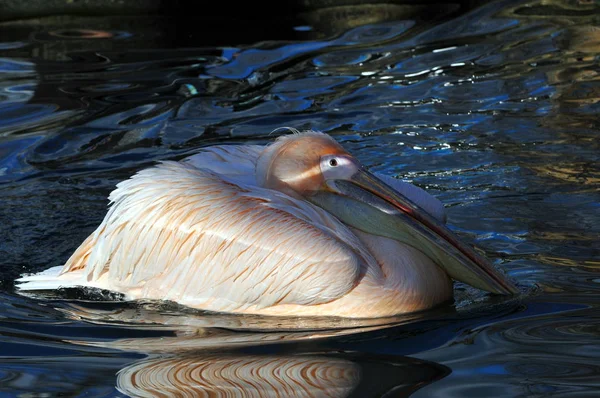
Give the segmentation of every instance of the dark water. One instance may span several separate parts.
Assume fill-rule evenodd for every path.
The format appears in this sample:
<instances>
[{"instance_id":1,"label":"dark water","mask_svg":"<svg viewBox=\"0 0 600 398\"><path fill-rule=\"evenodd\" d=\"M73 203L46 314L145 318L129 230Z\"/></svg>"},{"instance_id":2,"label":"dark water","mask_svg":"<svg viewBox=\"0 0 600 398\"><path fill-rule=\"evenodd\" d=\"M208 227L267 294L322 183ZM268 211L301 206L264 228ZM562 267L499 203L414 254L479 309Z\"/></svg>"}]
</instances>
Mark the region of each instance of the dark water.
<instances>
[{"instance_id":1,"label":"dark water","mask_svg":"<svg viewBox=\"0 0 600 398\"><path fill-rule=\"evenodd\" d=\"M290 26L252 44L242 31L220 47L165 46L157 32L128 25L102 31L29 28L16 24L0 26L0 283L0 396L59 396L178 395L198 396L202 391L233 396L408 396L429 397L598 396L600 389L600 57L600 5L582 1L501 1L447 15L443 18L385 21L336 32ZM450 225L468 241L476 243L521 286L523 296L506 302L457 285L456 304L427 313L390 320L384 327L373 322L279 320L275 323L253 318L197 314L171 304L111 302L110 295L84 301L75 291L54 299L27 298L14 293L13 281L21 274L60 265L104 217L108 194L119 181L158 160L178 159L212 143L269 142L271 130L283 126L329 132L370 168L414 182L440 198L447 207Z\"/></svg>"}]
</instances>

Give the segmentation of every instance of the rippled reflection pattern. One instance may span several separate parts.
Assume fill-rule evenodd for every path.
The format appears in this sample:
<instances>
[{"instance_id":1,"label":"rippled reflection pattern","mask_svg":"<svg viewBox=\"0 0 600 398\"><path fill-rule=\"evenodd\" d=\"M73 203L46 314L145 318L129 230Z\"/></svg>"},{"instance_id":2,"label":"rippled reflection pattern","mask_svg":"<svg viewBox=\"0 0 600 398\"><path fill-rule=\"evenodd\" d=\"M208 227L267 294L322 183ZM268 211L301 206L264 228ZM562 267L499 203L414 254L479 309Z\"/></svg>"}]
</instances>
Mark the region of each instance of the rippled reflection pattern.
<instances>
[{"instance_id":1,"label":"rippled reflection pattern","mask_svg":"<svg viewBox=\"0 0 600 398\"><path fill-rule=\"evenodd\" d=\"M125 394L135 397L167 397L172 396L197 397L346 397L360 381L360 368L350 361L313 357L284 358L272 357L254 357L230 358L219 356L200 358L177 358L157 359L140 362L126 368L119 372L117 380L117 388Z\"/></svg>"},{"instance_id":2,"label":"rippled reflection pattern","mask_svg":"<svg viewBox=\"0 0 600 398\"><path fill-rule=\"evenodd\" d=\"M308 15L296 41L292 29L254 44L238 45L235 39L217 48L209 40L226 38L214 24L203 27L181 46L164 38L171 33L137 23L126 24L107 18L81 26L71 23L0 23L0 396L124 396L116 388L116 377L138 374L144 385L118 385L144 392L153 378L173 389L176 383L159 375L179 367L196 380L217 373L205 372L207 364L273 363L315 363L340 373L313 373L323 380L335 380L328 391L366 398L380 385L379 396L596 396L599 389L600 294L600 140L599 3L563 0L502 0L470 4L470 10L450 5L432 11L431 5L385 5L383 20L361 25L355 7L345 25L340 13ZM365 322L279 320L275 322L191 312L170 304L114 302L119 297L105 292L65 291L57 297L29 298L13 294L13 281L21 274L60 265L100 222L106 211L106 198L117 182L157 161L181 158L213 143L265 143L273 138L272 130L284 126L329 132L371 169L415 183L444 201L452 228L508 273L526 294L498 307L494 297L457 283L455 304L407 318ZM360 374L358 385L342 383L353 371ZM240 29L239 43L247 43L250 32ZM213 378L212 392L226 385ZM223 22L222 32L236 31ZM194 383L186 391L199 391Z\"/></svg>"},{"instance_id":3,"label":"rippled reflection pattern","mask_svg":"<svg viewBox=\"0 0 600 398\"><path fill-rule=\"evenodd\" d=\"M337 355L261 355L228 353L212 354L188 354L177 356L154 357L131 363L117 374L117 389L129 396L136 397L168 396L253 397L355 397L406 396L448 375L450 370L436 363L398 356L368 356L352 354L341 357Z\"/></svg>"}]
</instances>

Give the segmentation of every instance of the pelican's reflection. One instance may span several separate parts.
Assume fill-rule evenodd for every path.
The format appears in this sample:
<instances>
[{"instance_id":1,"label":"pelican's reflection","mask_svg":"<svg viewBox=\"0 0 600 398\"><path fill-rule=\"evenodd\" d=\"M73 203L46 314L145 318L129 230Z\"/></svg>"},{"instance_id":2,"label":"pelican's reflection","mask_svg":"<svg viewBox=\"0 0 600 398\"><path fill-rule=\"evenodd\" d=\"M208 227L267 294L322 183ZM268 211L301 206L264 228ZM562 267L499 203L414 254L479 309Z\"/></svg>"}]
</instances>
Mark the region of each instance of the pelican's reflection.
<instances>
[{"instance_id":1,"label":"pelican's reflection","mask_svg":"<svg viewBox=\"0 0 600 398\"><path fill-rule=\"evenodd\" d=\"M449 374L448 368L434 363L404 357L382 360L312 355L294 355L286 356L260 355L210 354L151 358L133 363L120 371L117 377L117 387L119 391L133 397L322 397L362 397L379 396L393 392L394 396L405 396L418 389Z\"/></svg>"},{"instance_id":2,"label":"pelican's reflection","mask_svg":"<svg viewBox=\"0 0 600 398\"><path fill-rule=\"evenodd\" d=\"M97 324L107 324L124 328L123 337L113 340L70 340L74 345L147 354L147 358L131 363L117 373L116 388L131 397L355 397L404 396L448 375L450 369L436 363L406 357L351 353L332 353L330 343L353 335L382 330L422 320L439 319L448 309L440 309L401 317L373 320L348 320L332 318L294 318L237 316L190 311L178 306L148 303L78 304L60 301L60 310L69 317ZM156 332L166 334L156 338Z\"/></svg>"},{"instance_id":3,"label":"pelican's reflection","mask_svg":"<svg viewBox=\"0 0 600 398\"><path fill-rule=\"evenodd\" d=\"M118 373L117 388L125 394L136 397L178 396L215 397L268 397L283 396L306 397L347 397L360 381L360 367L353 362L341 359L314 357L232 356L215 356L193 356L149 359L132 364Z\"/></svg>"},{"instance_id":4,"label":"pelican's reflection","mask_svg":"<svg viewBox=\"0 0 600 398\"><path fill-rule=\"evenodd\" d=\"M139 331L136 335L111 341L93 340L69 340L73 344L146 353L205 352L209 350L229 350L245 347L288 342L314 341L372 331L385 329L416 321L430 319L448 312L449 308L441 308L424 312L405 314L396 317L368 319L352 319L325 317L267 317L213 313L207 313L175 305L149 302L113 303L106 305L89 303L85 306L67 302L61 302L57 309L72 319L79 319L96 324L131 327ZM150 338L140 338L144 331L161 331L172 335L160 339Z\"/></svg>"},{"instance_id":5,"label":"pelican's reflection","mask_svg":"<svg viewBox=\"0 0 600 398\"><path fill-rule=\"evenodd\" d=\"M107 309L77 306L71 303L60 309L71 317L85 319L89 322L124 326L129 334L136 330L130 337L108 340L69 341L77 345L147 354L147 358L131 363L117 373L116 388L124 394L134 397L362 397L380 396L391 393L395 396L404 396L450 374L449 368L435 363L399 356L379 356L352 353L332 354L327 342L355 334L385 329L419 319L428 319L427 314L414 314L410 317L384 320L346 323L338 319L293 319L200 314L184 316L175 308L138 305ZM167 333L161 337L144 335L144 331Z\"/></svg>"}]
</instances>

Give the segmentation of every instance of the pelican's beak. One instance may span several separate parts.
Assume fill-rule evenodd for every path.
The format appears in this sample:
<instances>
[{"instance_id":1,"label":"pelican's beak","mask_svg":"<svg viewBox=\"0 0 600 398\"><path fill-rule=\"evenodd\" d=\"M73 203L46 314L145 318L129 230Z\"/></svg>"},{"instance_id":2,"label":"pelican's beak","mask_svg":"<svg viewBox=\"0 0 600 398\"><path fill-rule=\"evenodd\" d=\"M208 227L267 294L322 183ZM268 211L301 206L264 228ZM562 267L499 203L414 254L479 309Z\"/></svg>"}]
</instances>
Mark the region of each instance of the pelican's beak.
<instances>
[{"instance_id":1,"label":"pelican's beak","mask_svg":"<svg viewBox=\"0 0 600 398\"><path fill-rule=\"evenodd\" d=\"M452 278L469 284L480 289L499 294L515 294L519 291L504 275L499 272L485 259L464 243L445 225L433 217L412 201L361 167L349 180L335 180L327 182L328 190L313 195L309 200L330 212L347 224L364 232L397 240L415 247L429 257L449 274Z\"/></svg>"}]
</instances>

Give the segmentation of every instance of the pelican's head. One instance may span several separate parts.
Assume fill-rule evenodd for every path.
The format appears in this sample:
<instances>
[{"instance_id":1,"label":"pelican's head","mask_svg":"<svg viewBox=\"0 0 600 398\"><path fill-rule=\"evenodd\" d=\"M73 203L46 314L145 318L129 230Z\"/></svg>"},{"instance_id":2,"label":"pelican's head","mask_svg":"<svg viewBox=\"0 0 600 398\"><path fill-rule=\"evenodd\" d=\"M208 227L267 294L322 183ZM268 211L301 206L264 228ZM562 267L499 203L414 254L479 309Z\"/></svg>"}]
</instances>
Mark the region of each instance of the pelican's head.
<instances>
[{"instance_id":1,"label":"pelican's head","mask_svg":"<svg viewBox=\"0 0 600 398\"><path fill-rule=\"evenodd\" d=\"M336 141L326 134L314 132L307 132L279 137L276 142L266 148L257 161L257 183L264 187L306 197L327 188L327 182L338 179L350 179L361 167L358 161L342 148Z\"/></svg>"},{"instance_id":2,"label":"pelican's head","mask_svg":"<svg viewBox=\"0 0 600 398\"><path fill-rule=\"evenodd\" d=\"M257 160L256 171L257 183L261 186L286 193L297 198L302 198L326 210L348 225L371 234L395 239L418 249L428 256L454 278L482 289L501 294L513 294L518 291L509 281L471 248L465 244L441 222L425 211L423 205L411 200L366 170L359 161L342 148L334 139L324 133L306 132L280 137L263 151Z\"/></svg>"}]
</instances>

